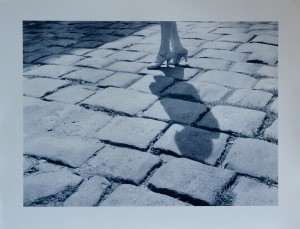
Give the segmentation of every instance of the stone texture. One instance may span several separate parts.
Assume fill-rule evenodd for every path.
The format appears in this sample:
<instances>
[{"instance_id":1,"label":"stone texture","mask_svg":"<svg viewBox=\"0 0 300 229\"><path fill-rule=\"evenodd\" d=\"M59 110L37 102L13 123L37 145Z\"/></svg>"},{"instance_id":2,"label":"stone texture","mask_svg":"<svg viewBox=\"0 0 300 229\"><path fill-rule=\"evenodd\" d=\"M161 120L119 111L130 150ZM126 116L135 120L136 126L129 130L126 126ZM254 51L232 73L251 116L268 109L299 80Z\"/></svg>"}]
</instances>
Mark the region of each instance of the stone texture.
<instances>
[{"instance_id":1,"label":"stone texture","mask_svg":"<svg viewBox=\"0 0 300 229\"><path fill-rule=\"evenodd\" d=\"M206 72L202 74L200 74L193 78L191 81L198 81L208 83L216 84L228 87L237 88L251 88L256 81L256 79L247 75L233 72L223 71L212 70Z\"/></svg>"},{"instance_id":2,"label":"stone texture","mask_svg":"<svg viewBox=\"0 0 300 229\"><path fill-rule=\"evenodd\" d=\"M277 145L267 142L260 140L255 139L251 139L237 138L234 142L226 158L225 163L227 169L233 170L238 173L245 174L255 177L260 178L269 178L273 180L278 180L278 149Z\"/></svg>"},{"instance_id":3,"label":"stone texture","mask_svg":"<svg viewBox=\"0 0 300 229\"><path fill-rule=\"evenodd\" d=\"M247 43L239 46L236 50L236 52L256 53L267 53L271 55L277 56L278 48L275 46L265 44L253 43Z\"/></svg>"},{"instance_id":4,"label":"stone texture","mask_svg":"<svg viewBox=\"0 0 300 229\"><path fill-rule=\"evenodd\" d=\"M269 109L270 111L276 114L278 114L278 98L276 98L270 106Z\"/></svg>"},{"instance_id":5,"label":"stone texture","mask_svg":"<svg viewBox=\"0 0 300 229\"><path fill-rule=\"evenodd\" d=\"M59 101L73 104L81 101L85 99L89 96L93 94L95 92L88 90L85 89L81 86L71 86L62 89L50 95L45 97L46 99L51 100Z\"/></svg>"},{"instance_id":6,"label":"stone texture","mask_svg":"<svg viewBox=\"0 0 300 229\"><path fill-rule=\"evenodd\" d=\"M158 190L169 191L173 192L177 194L190 197L194 200L198 200L197 203L201 202L200 201L210 205L214 205L217 199L218 193L222 191L224 187L234 179L235 173L228 170L212 167L193 161L186 159L174 159L162 166L149 180L150 184Z\"/></svg>"},{"instance_id":7,"label":"stone texture","mask_svg":"<svg viewBox=\"0 0 300 229\"><path fill-rule=\"evenodd\" d=\"M132 185L124 184L120 186L110 195L110 196L101 203L101 206L181 206L188 205L174 198L164 195L150 191L148 189L141 187L134 186Z\"/></svg>"},{"instance_id":8,"label":"stone texture","mask_svg":"<svg viewBox=\"0 0 300 229\"><path fill-rule=\"evenodd\" d=\"M120 51L116 52L109 57L120 61L135 61L144 57L148 54L140 52L124 51Z\"/></svg>"},{"instance_id":9,"label":"stone texture","mask_svg":"<svg viewBox=\"0 0 300 229\"><path fill-rule=\"evenodd\" d=\"M219 50L211 49L207 49L203 51L196 55L196 58L201 57L210 58L214 58L226 60L236 62L242 62L247 56L246 54L242 53L235 52L226 50Z\"/></svg>"},{"instance_id":10,"label":"stone texture","mask_svg":"<svg viewBox=\"0 0 300 229\"><path fill-rule=\"evenodd\" d=\"M157 100L156 96L144 93L126 89L116 88L109 87L98 92L82 102L83 104L92 105L90 106L100 107L118 112L122 112L130 115L134 115L139 112L147 108Z\"/></svg>"},{"instance_id":11,"label":"stone texture","mask_svg":"<svg viewBox=\"0 0 300 229\"><path fill-rule=\"evenodd\" d=\"M261 65L256 64L252 63L243 62L239 62L234 64L233 65L230 70L231 71L241 73L250 74L248 75L256 74L258 70L261 66Z\"/></svg>"},{"instance_id":12,"label":"stone texture","mask_svg":"<svg viewBox=\"0 0 300 229\"><path fill-rule=\"evenodd\" d=\"M138 80L141 79L141 76L136 74L126 73L120 73L118 72L100 81L97 85L105 87L110 86L116 87L127 88L128 87Z\"/></svg>"},{"instance_id":13,"label":"stone texture","mask_svg":"<svg viewBox=\"0 0 300 229\"><path fill-rule=\"evenodd\" d=\"M275 65L278 61L278 56L272 53L265 53L261 52L259 53L253 53L248 56L247 61L248 62L260 63L264 64Z\"/></svg>"},{"instance_id":14,"label":"stone texture","mask_svg":"<svg viewBox=\"0 0 300 229\"><path fill-rule=\"evenodd\" d=\"M129 89L130 89L147 93L153 94L157 94L163 90L174 82L174 79L169 77L161 76L152 76L146 75L129 87Z\"/></svg>"},{"instance_id":15,"label":"stone texture","mask_svg":"<svg viewBox=\"0 0 300 229\"><path fill-rule=\"evenodd\" d=\"M97 49L90 52L86 53L85 52L85 56L96 58L103 58L108 56L116 52L114 51L116 50L106 49Z\"/></svg>"},{"instance_id":16,"label":"stone texture","mask_svg":"<svg viewBox=\"0 0 300 229\"><path fill-rule=\"evenodd\" d=\"M99 131L98 136L100 139L115 143L128 145L133 146L140 149L146 149L155 138L167 125L166 123L149 119L137 118L119 117L115 117L109 124Z\"/></svg>"},{"instance_id":17,"label":"stone texture","mask_svg":"<svg viewBox=\"0 0 300 229\"><path fill-rule=\"evenodd\" d=\"M226 143L229 137L229 135L221 133L213 132L191 127L187 127L175 124L174 123L167 131L154 145L154 149L155 148L177 155L181 156L202 162L204 162L211 165L215 165L217 161L220 157L222 153L225 149Z\"/></svg>"},{"instance_id":18,"label":"stone texture","mask_svg":"<svg viewBox=\"0 0 300 229\"><path fill-rule=\"evenodd\" d=\"M108 66L116 62L117 61L111 58L104 58L90 57L92 58L87 58L80 61L76 63L76 66L81 66L94 68L99 69L104 69Z\"/></svg>"},{"instance_id":19,"label":"stone texture","mask_svg":"<svg viewBox=\"0 0 300 229\"><path fill-rule=\"evenodd\" d=\"M39 59L40 60L36 61L37 63L50 64L66 66L75 64L77 62L83 59L83 57L82 56L70 55L65 54L63 55L53 55Z\"/></svg>"},{"instance_id":20,"label":"stone texture","mask_svg":"<svg viewBox=\"0 0 300 229\"><path fill-rule=\"evenodd\" d=\"M37 174L31 175L24 178L24 205L26 206L46 198L57 194L67 189L73 188L79 185L82 180L82 178L78 176L73 174L70 172L65 171L63 172L53 172Z\"/></svg>"},{"instance_id":21,"label":"stone texture","mask_svg":"<svg viewBox=\"0 0 300 229\"><path fill-rule=\"evenodd\" d=\"M229 132L233 132L244 135L249 136L253 136L257 132L259 127L261 126L264 119L266 115L264 112L247 109L229 106L225 106L219 105L221 106L216 106L211 109L210 112L205 115L203 119L200 120L197 124L198 126L207 128Z\"/></svg>"},{"instance_id":22,"label":"stone texture","mask_svg":"<svg viewBox=\"0 0 300 229\"><path fill-rule=\"evenodd\" d=\"M269 102L272 98L274 96L270 93L257 90L243 89L238 89L228 98L227 102L233 105L242 106L247 108L251 108L260 109L264 108Z\"/></svg>"},{"instance_id":23,"label":"stone texture","mask_svg":"<svg viewBox=\"0 0 300 229\"><path fill-rule=\"evenodd\" d=\"M118 180L130 182L137 184L140 184L146 177L149 172L156 166L160 163L160 158L149 153L143 152L136 150L126 148L122 148L110 146L105 146L105 148L103 149L84 166L77 170L80 173L90 175L99 175Z\"/></svg>"},{"instance_id":24,"label":"stone texture","mask_svg":"<svg viewBox=\"0 0 300 229\"><path fill-rule=\"evenodd\" d=\"M49 135L43 135L24 142L24 154L48 159L54 161L62 163L72 167L79 167L84 163L98 150L103 147L103 143L93 143L87 142L78 137L69 137L53 136Z\"/></svg>"},{"instance_id":25,"label":"stone texture","mask_svg":"<svg viewBox=\"0 0 300 229\"><path fill-rule=\"evenodd\" d=\"M254 35L242 33L233 33L235 34L225 35L223 36L218 40L221 41L238 42L244 43L249 41L253 36Z\"/></svg>"},{"instance_id":26,"label":"stone texture","mask_svg":"<svg viewBox=\"0 0 300 229\"><path fill-rule=\"evenodd\" d=\"M57 78L66 74L67 73L77 70L79 68L68 66L63 66L47 65L43 65L39 67L38 67L24 73L24 75L29 76L35 76L44 77Z\"/></svg>"},{"instance_id":27,"label":"stone texture","mask_svg":"<svg viewBox=\"0 0 300 229\"><path fill-rule=\"evenodd\" d=\"M238 184L234 187L233 192L235 196L234 206L274 206L278 205L278 188L261 183L253 179L246 178L241 176L238 180Z\"/></svg>"},{"instance_id":28,"label":"stone texture","mask_svg":"<svg viewBox=\"0 0 300 229\"><path fill-rule=\"evenodd\" d=\"M276 67L269 66L263 65L265 66L261 67L257 73L258 74L262 76L272 77L274 78L278 78L278 68Z\"/></svg>"},{"instance_id":29,"label":"stone texture","mask_svg":"<svg viewBox=\"0 0 300 229\"><path fill-rule=\"evenodd\" d=\"M128 62L122 61L118 61L107 67L105 68L108 70L122 72L126 72L135 74L139 72L147 66L146 64L135 62Z\"/></svg>"},{"instance_id":30,"label":"stone texture","mask_svg":"<svg viewBox=\"0 0 300 229\"><path fill-rule=\"evenodd\" d=\"M77 191L69 197L68 197L64 203L64 206L69 206L67 207L75 206L73 207L86 206L93 206L97 205L100 198L110 184L110 182L104 178L99 176L95 176L88 179L90 180L85 180L79 187Z\"/></svg>"},{"instance_id":31,"label":"stone texture","mask_svg":"<svg viewBox=\"0 0 300 229\"><path fill-rule=\"evenodd\" d=\"M210 49L215 49L228 50L230 51L238 46L238 44L231 42L224 42L218 41L215 41L211 42L205 42L202 46L201 44L201 48Z\"/></svg>"},{"instance_id":32,"label":"stone texture","mask_svg":"<svg viewBox=\"0 0 300 229\"><path fill-rule=\"evenodd\" d=\"M272 124L272 125L267 128L266 129L264 133L264 137L272 139L278 140L278 119L276 119Z\"/></svg>"},{"instance_id":33,"label":"stone texture","mask_svg":"<svg viewBox=\"0 0 300 229\"><path fill-rule=\"evenodd\" d=\"M179 82L169 88L165 91L164 90L163 95L165 95L182 98L187 98L190 100L201 101L211 103L220 101L229 91L229 89L225 87L217 85L212 84L202 83L198 81L190 81L186 82Z\"/></svg>"},{"instance_id":34,"label":"stone texture","mask_svg":"<svg viewBox=\"0 0 300 229\"><path fill-rule=\"evenodd\" d=\"M213 31L213 33L222 34L228 34L226 35L235 34L241 34L247 31L244 30L246 29L240 28L217 28L217 29Z\"/></svg>"},{"instance_id":35,"label":"stone texture","mask_svg":"<svg viewBox=\"0 0 300 229\"><path fill-rule=\"evenodd\" d=\"M46 78L33 78L35 79L28 80L24 82L24 87L23 91L24 95L28 96L37 97L42 97L49 93L53 92L64 86L68 85L68 82L63 80L58 80Z\"/></svg>"},{"instance_id":36,"label":"stone texture","mask_svg":"<svg viewBox=\"0 0 300 229\"><path fill-rule=\"evenodd\" d=\"M231 62L226 60L211 58L194 58L188 60L188 65L195 68L198 68L210 70L226 70Z\"/></svg>"},{"instance_id":37,"label":"stone texture","mask_svg":"<svg viewBox=\"0 0 300 229\"><path fill-rule=\"evenodd\" d=\"M93 69L86 68L82 68L80 69L75 71L67 74L63 76L63 78L76 80L80 81L84 81L92 83L95 83L102 79L103 79L113 74L113 72L105 70Z\"/></svg>"},{"instance_id":38,"label":"stone texture","mask_svg":"<svg viewBox=\"0 0 300 229\"><path fill-rule=\"evenodd\" d=\"M278 90L278 83L277 79L261 79L261 81L260 79L256 85L255 85L254 89L262 90L274 93L275 92Z\"/></svg>"},{"instance_id":39,"label":"stone texture","mask_svg":"<svg viewBox=\"0 0 300 229\"><path fill-rule=\"evenodd\" d=\"M190 124L197 120L200 116L204 114L208 109L205 105L197 103L175 99L169 98L165 98L159 101L158 101L151 107L146 111L143 114L144 117L148 117L157 119L165 121L172 121L185 124Z\"/></svg>"},{"instance_id":40,"label":"stone texture","mask_svg":"<svg viewBox=\"0 0 300 229\"><path fill-rule=\"evenodd\" d=\"M278 45L278 38L277 36L263 35L259 35L257 36L252 40L250 41L253 42L262 43L269 44Z\"/></svg>"}]
</instances>

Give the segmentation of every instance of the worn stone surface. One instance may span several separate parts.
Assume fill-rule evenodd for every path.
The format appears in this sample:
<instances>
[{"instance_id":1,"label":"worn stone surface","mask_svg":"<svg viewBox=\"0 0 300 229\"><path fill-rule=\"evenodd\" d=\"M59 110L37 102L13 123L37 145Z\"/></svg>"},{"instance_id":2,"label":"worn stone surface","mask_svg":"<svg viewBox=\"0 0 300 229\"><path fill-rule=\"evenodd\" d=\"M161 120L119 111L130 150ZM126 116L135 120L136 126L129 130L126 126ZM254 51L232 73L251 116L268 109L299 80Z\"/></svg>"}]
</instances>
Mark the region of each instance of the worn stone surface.
<instances>
[{"instance_id":1,"label":"worn stone surface","mask_svg":"<svg viewBox=\"0 0 300 229\"><path fill-rule=\"evenodd\" d=\"M98 137L103 140L112 142L122 144L133 146L137 148L146 149L149 145L155 138L167 125L166 123L159 121L149 119L139 118L115 117L109 124L99 131Z\"/></svg>"},{"instance_id":2,"label":"worn stone surface","mask_svg":"<svg viewBox=\"0 0 300 229\"><path fill-rule=\"evenodd\" d=\"M278 76L278 69L277 67L267 66L262 66L257 73L260 75L264 76L277 78Z\"/></svg>"},{"instance_id":3,"label":"worn stone surface","mask_svg":"<svg viewBox=\"0 0 300 229\"><path fill-rule=\"evenodd\" d=\"M104 108L118 112L122 112L130 115L134 115L139 112L147 108L157 100L157 97L153 95L140 92L126 89L109 87L105 89L98 92L82 102L84 104Z\"/></svg>"},{"instance_id":4,"label":"worn stone surface","mask_svg":"<svg viewBox=\"0 0 300 229\"><path fill-rule=\"evenodd\" d=\"M67 73L77 70L78 68L70 66L63 66L47 65L43 65L26 72L25 71L24 75L29 76L35 76L44 77L57 78L66 74Z\"/></svg>"},{"instance_id":5,"label":"worn stone surface","mask_svg":"<svg viewBox=\"0 0 300 229\"><path fill-rule=\"evenodd\" d=\"M269 138L273 139L278 140L278 119L277 119L267 128L266 129L264 133L264 136L267 138Z\"/></svg>"},{"instance_id":6,"label":"worn stone surface","mask_svg":"<svg viewBox=\"0 0 300 229\"><path fill-rule=\"evenodd\" d=\"M50 64L52 64L66 66L72 65L71 66L77 62L83 59L83 57L82 56L70 55L65 54L63 55L50 55L52 56L42 58L37 61L37 63Z\"/></svg>"},{"instance_id":7,"label":"worn stone surface","mask_svg":"<svg viewBox=\"0 0 300 229\"><path fill-rule=\"evenodd\" d=\"M24 85L23 94L27 96L38 97L42 97L49 93L53 92L64 86L68 85L68 82L63 80L58 80L46 78L33 78L35 79L28 80L24 82Z\"/></svg>"},{"instance_id":8,"label":"worn stone surface","mask_svg":"<svg viewBox=\"0 0 300 229\"><path fill-rule=\"evenodd\" d=\"M117 52L116 52L109 57L111 58L122 61L135 61L144 57L147 55L146 53L138 52L121 51Z\"/></svg>"},{"instance_id":9,"label":"worn stone surface","mask_svg":"<svg viewBox=\"0 0 300 229\"><path fill-rule=\"evenodd\" d=\"M119 186L110 196L101 203L101 206L181 206L188 205L176 199L168 196L153 192L145 188L127 184L122 184L124 185Z\"/></svg>"},{"instance_id":10,"label":"worn stone surface","mask_svg":"<svg viewBox=\"0 0 300 229\"><path fill-rule=\"evenodd\" d=\"M263 43L267 44L278 45L278 38L277 36L265 35L260 35L256 36L253 40L250 41L252 42Z\"/></svg>"},{"instance_id":11,"label":"worn stone surface","mask_svg":"<svg viewBox=\"0 0 300 229\"><path fill-rule=\"evenodd\" d=\"M278 51L278 48L275 46L265 44L255 43L247 43L239 46L236 50L237 52L254 53L267 53L272 54L276 56Z\"/></svg>"},{"instance_id":12,"label":"worn stone surface","mask_svg":"<svg viewBox=\"0 0 300 229\"><path fill-rule=\"evenodd\" d=\"M99 69L104 69L108 66L116 62L116 60L111 58L103 58L91 57L82 60L76 63L76 67L77 66L89 67Z\"/></svg>"},{"instance_id":13,"label":"worn stone surface","mask_svg":"<svg viewBox=\"0 0 300 229\"><path fill-rule=\"evenodd\" d=\"M35 202L41 201L46 198L57 194L67 189L73 188L79 185L82 180L82 178L78 176L73 174L70 172L65 171L63 172L53 172L37 174L31 175L24 178L23 190L24 196L24 205L27 206Z\"/></svg>"},{"instance_id":14,"label":"worn stone surface","mask_svg":"<svg viewBox=\"0 0 300 229\"><path fill-rule=\"evenodd\" d=\"M204 114L208 109L205 105L197 103L175 99L169 98L165 98L159 101L158 101L151 107L146 111L143 114L144 117L149 117L165 121L172 121L185 124L190 124L197 120L200 116Z\"/></svg>"},{"instance_id":15,"label":"worn stone surface","mask_svg":"<svg viewBox=\"0 0 300 229\"><path fill-rule=\"evenodd\" d=\"M237 173L246 174L254 177L261 178L269 178L273 180L278 180L278 164L277 160L278 156L278 149L277 145L264 141L255 139L239 138L234 141L234 142L225 160L226 168L236 171Z\"/></svg>"},{"instance_id":16,"label":"worn stone surface","mask_svg":"<svg viewBox=\"0 0 300 229\"><path fill-rule=\"evenodd\" d=\"M256 79L247 75L239 73L234 72L222 71L213 70L200 74L199 74L190 81L197 81L214 84L235 88L251 88L256 81Z\"/></svg>"},{"instance_id":17,"label":"worn stone surface","mask_svg":"<svg viewBox=\"0 0 300 229\"><path fill-rule=\"evenodd\" d=\"M107 67L106 68L106 69L111 71L126 72L135 74L139 72L146 67L146 64L135 62L129 62L121 61L117 61L117 62Z\"/></svg>"},{"instance_id":18,"label":"worn stone surface","mask_svg":"<svg viewBox=\"0 0 300 229\"><path fill-rule=\"evenodd\" d=\"M226 60L236 62L240 62L244 60L247 56L246 54L242 53L235 52L226 50L219 50L211 49L207 49L194 56L197 57L214 58Z\"/></svg>"},{"instance_id":19,"label":"worn stone surface","mask_svg":"<svg viewBox=\"0 0 300 229\"><path fill-rule=\"evenodd\" d=\"M238 44L229 42L214 41L212 42L205 42L202 46L201 44L201 48L212 49L216 49L227 50L231 51L232 50L238 46Z\"/></svg>"},{"instance_id":20,"label":"worn stone surface","mask_svg":"<svg viewBox=\"0 0 300 229\"><path fill-rule=\"evenodd\" d=\"M69 197L68 197L64 203L64 206L69 206L67 207L75 206L73 207L86 206L93 206L97 205L99 200L101 196L110 184L110 182L104 178L99 176L94 176L87 180L86 180L79 186L78 190Z\"/></svg>"},{"instance_id":21,"label":"worn stone surface","mask_svg":"<svg viewBox=\"0 0 300 229\"><path fill-rule=\"evenodd\" d=\"M221 41L238 42L245 43L243 42L247 42L254 36L250 34L240 33L235 33L233 34L225 35L220 38L219 40Z\"/></svg>"},{"instance_id":22,"label":"worn stone surface","mask_svg":"<svg viewBox=\"0 0 300 229\"><path fill-rule=\"evenodd\" d=\"M278 98L276 98L272 103L269 108L270 111L274 113L278 114Z\"/></svg>"},{"instance_id":23,"label":"worn stone surface","mask_svg":"<svg viewBox=\"0 0 300 229\"><path fill-rule=\"evenodd\" d=\"M254 88L255 89L262 90L274 93L275 92L278 90L278 83L276 79L262 79L258 81Z\"/></svg>"},{"instance_id":24,"label":"worn stone surface","mask_svg":"<svg viewBox=\"0 0 300 229\"><path fill-rule=\"evenodd\" d=\"M238 184L234 187L233 192L235 196L234 206L274 206L278 205L278 188L261 183L253 179L246 178L241 176L238 180Z\"/></svg>"},{"instance_id":25,"label":"worn stone surface","mask_svg":"<svg viewBox=\"0 0 300 229\"><path fill-rule=\"evenodd\" d=\"M154 145L154 149L155 148L177 155L213 165L215 165L218 159L219 159L225 148L229 135L221 133L208 131L196 128L183 126L175 124L174 123L167 131Z\"/></svg>"},{"instance_id":26,"label":"worn stone surface","mask_svg":"<svg viewBox=\"0 0 300 229\"><path fill-rule=\"evenodd\" d=\"M252 63L242 62L237 62L239 63L234 63L231 68L230 71L241 73L250 74L248 75L256 74L258 70L258 69L262 66L257 64Z\"/></svg>"},{"instance_id":27,"label":"worn stone surface","mask_svg":"<svg viewBox=\"0 0 300 229\"><path fill-rule=\"evenodd\" d=\"M105 70L93 69L85 68L83 68L67 74L63 76L63 78L76 80L80 81L84 81L88 82L95 83L100 80L105 78L113 74L113 72Z\"/></svg>"},{"instance_id":28,"label":"worn stone surface","mask_svg":"<svg viewBox=\"0 0 300 229\"><path fill-rule=\"evenodd\" d=\"M197 203L202 202L212 205L217 201L218 192L219 194L225 186L232 181L235 176L235 173L227 170L216 168L209 166L193 161L186 159L174 159L164 165L151 177L149 181L151 185L155 187L155 189L173 192L177 194L189 197L196 201Z\"/></svg>"},{"instance_id":29,"label":"worn stone surface","mask_svg":"<svg viewBox=\"0 0 300 229\"><path fill-rule=\"evenodd\" d=\"M189 59L187 63L188 63L189 66L208 70L226 70L230 64L232 62L225 60L213 58L196 58L194 59Z\"/></svg>"},{"instance_id":30,"label":"worn stone surface","mask_svg":"<svg viewBox=\"0 0 300 229\"><path fill-rule=\"evenodd\" d=\"M250 108L261 109L267 105L272 98L274 96L270 93L257 90L245 89L238 89L228 98L227 102L233 105L242 106L248 108Z\"/></svg>"},{"instance_id":31,"label":"worn stone surface","mask_svg":"<svg viewBox=\"0 0 300 229\"><path fill-rule=\"evenodd\" d=\"M104 86L104 87L108 86L112 86L117 87L126 88L128 87L138 80L141 79L141 76L136 74L126 73L118 73L118 72L102 80L97 84L100 86Z\"/></svg>"},{"instance_id":32,"label":"worn stone surface","mask_svg":"<svg viewBox=\"0 0 300 229\"><path fill-rule=\"evenodd\" d=\"M51 100L59 101L73 104L81 101L85 99L94 93L93 91L84 89L82 86L71 86L62 89L50 95L45 97L46 99Z\"/></svg>"},{"instance_id":33,"label":"worn stone surface","mask_svg":"<svg viewBox=\"0 0 300 229\"><path fill-rule=\"evenodd\" d=\"M197 124L200 127L202 127L229 132L233 132L244 135L249 136L253 136L261 125L266 115L265 112L241 108L231 106L227 106L219 105L221 106L216 106L211 109Z\"/></svg>"},{"instance_id":34,"label":"worn stone surface","mask_svg":"<svg viewBox=\"0 0 300 229\"><path fill-rule=\"evenodd\" d=\"M85 141L78 137L70 137L52 136L50 134L46 135L42 135L24 143L24 154L44 158L62 163L72 167L79 167L84 163L97 151L103 147L103 143L90 143Z\"/></svg>"},{"instance_id":35,"label":"worn stone surface","mask_svg":"<svg viewBox=\"0 0 300 229\"><path fill-rule=\"evenodd\" d=\"M278 56L273 53L267 53L261 52L259 53L254 53L250 54L247 58L247 62L252 62L257 63L268 64L274 66L278 61Z\"/></svg>"},{"instance_id":36,"label":"worn stone surface","mask_svg":"<svg viewBox=\"0 0 300 229\"><path fill-rule=\"evenodd\" d=\"M110 146L105 146L96 156L89 160L87 164L79 169L78 172L82 174L93 175L99 175L103 176L117 180L125 181L137 184L140 184L151 170L160 163L160 158L149 153L143 152L136 150L126 148L122 148Z\"/></svg>"}]
</instances>

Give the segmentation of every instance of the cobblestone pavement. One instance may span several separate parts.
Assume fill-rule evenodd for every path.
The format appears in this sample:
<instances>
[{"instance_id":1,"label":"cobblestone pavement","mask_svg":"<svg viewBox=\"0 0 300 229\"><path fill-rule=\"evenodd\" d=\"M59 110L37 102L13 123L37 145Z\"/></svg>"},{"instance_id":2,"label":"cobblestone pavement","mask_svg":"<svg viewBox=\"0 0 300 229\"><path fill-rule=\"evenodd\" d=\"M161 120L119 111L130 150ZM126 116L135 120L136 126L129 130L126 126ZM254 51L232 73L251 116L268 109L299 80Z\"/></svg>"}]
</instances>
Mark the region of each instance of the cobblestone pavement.
<instances>
[{"instance_id":1,"label":"cobblestone pavement","mask_svg":"<svg viewBox=\"0 0 300 229\"><path fill-rule=\"evenodd\" d=\"M24 206L141 206L228 205L277 205L278 173L277 168L278 82L278 25L274 22L177 22L183 44L189 51L189 60L178 66L162 67L156 70L147 70L147 65L154 59L160 45L160 28L157 22L28 22L24 23L24 78Z\"/></svg>"}]
</instances>

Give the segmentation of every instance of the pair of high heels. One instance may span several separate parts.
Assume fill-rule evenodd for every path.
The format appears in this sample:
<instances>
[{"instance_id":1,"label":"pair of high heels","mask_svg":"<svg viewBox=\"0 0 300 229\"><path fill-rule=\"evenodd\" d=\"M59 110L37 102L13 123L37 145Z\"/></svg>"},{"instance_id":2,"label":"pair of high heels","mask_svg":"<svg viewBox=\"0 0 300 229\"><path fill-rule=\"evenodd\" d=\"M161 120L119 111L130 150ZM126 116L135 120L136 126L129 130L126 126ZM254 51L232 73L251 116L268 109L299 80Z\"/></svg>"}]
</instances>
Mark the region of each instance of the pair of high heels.
<instances>
[{"instance_id":1,"label":"pair of high heels","mask_svg":"<svg viewBox=\"0 0 300 229\"><path fill-rule=\"evenodd\" d=\"M182 59L186 59L184 60L187 61L188 50L184 48L179 52L169 52L169 53L165 55L161 54L158 54L155 61L148 65L147 69L156 69L160 67L166 60L167 64L167 67L169 67L169 65L172 58L173 60L171 64L176 65L178 65Z\"/></svg>"}]
</instances>

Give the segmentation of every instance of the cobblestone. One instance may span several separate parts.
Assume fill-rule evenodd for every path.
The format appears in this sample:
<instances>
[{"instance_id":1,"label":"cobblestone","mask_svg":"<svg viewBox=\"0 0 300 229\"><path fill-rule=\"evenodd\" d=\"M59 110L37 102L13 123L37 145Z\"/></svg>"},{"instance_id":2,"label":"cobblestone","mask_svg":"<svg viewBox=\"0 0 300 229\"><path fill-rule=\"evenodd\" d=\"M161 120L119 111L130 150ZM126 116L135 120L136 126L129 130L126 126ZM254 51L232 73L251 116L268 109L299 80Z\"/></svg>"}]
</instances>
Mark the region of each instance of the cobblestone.
<instances>
[{"instance_id":1,"label":"cobblestone","mask_svg":"<svg viewBox=\"0 0 300 229\"><path fill-rule=\"evenodd\" d=\"M110 75L111 75L115 72L105 70L93 69L85 68L83 68L67 74L63 76L63 78L76 80L89 82L91 83L95 83L102 79L104 79Z\"/></svg>"},{"instance_id":2,"label":"cobblestone","mask_svg":"<svg viewBox=\"0 0 300 229\"><path fill-rule=\"evenodd\" d=\"M239 62L234 64L233 65L230 70L231 71L240 73L251 74L249 75L257 73L258 69L262 66L257 64L251 63L243 62Z\"/></svg>"},{"instance_id":3,"label":"cobblestone","mask_svg":"<svg viewBox=\"0 0 300 229\"><path fill-rule=\"evenodd\" d=\"M37 63L48 64L52 64L66 66L73 65L77 62L83 59L84 58L79 56L73 55L68 55L64 54L66 55L53 55L49 57L45 57L36 61Z\"/></svg>"},{"instance_id":4,"label":"cobblestone","mask_svg":"<svg viewBox=\"0 0 300 229\"><path fill-rule=\"evenodd\" d=\"M44 65L39 67L38 67L24 73L25 76L33 76L44 77L57 78L70 72L77 70L79 68L68 66L62 66L48 65Z\"/></svg>"},{"instance_id":5,"label":"cobblestone","mask_svg":"<svg viewBox=\"0 0 300 229\"><path fill-rule=\"evenodd\" d=\"M277 91L278 89L277 80L275 79L261 79L261 81L260 79L256 85L255 85L254 89L262 90L267 91L272 93L273 91L273 93Z\"/></svg>"},{"instance_id":6,"label":"cobblestone","mask_svg":"<svg viewBox=\"0 0 300 229\"><path fill-rule=\"evenodd\" d=\"M141 78L141 76L136 74L126 73L117 73L119 72L115 73L109 77L106 78L102 80L98 83L99 86L103 86L105 87L112 86L116 87L127 88L128 87Z\"/></svg>"},{"instance_id":7,"label":"cobblestone","mask_svg":"<svg viewBox=\"0 0 300 229\"><path fill-rule=\"evenodd\" d=\"M186 159L175 159L162 166L151 178L149 182L153 186L158 190L161 190L165 192L170 192L189 197L199 204L209 204L213 205L217 200L217 196L219 192L221 192L225 186L232 181L236 174L231 171L212 167L204 165L203 164Z\"/></svg>"},{"instance_id":8,"label":"cobblestone","mask_svg":"<svg viewBox=\"0 0 300 229\"><path fill-rule=\"evenodd\" d=\"M269 109L271 112L278 114L278 98L276 98L270 106Z\"/></svg>"},{"instance_id":9,"label":"cobblestone","mask_svg":"<svg viewBox=\"0 0 300 229\"><path fill-rule=\"evenodd\" d=\"M242 53L235 52L226 50L219 50L211 49L207 49L202 52L196 55L195 57L198 58L196 57L202 58L200 57L209 58L214 58L221 59L229 61L237 62L245 60L245 59L247 56L246 54Z\"/></svg>"},{"instance_id":10,"label":"cobblestone","mask_svg":"<svg viewBox=\"0 0 300 229\"><path fill-rule=\"evenodd\" d=\"M243 43L249 41L253 36L253 35L242 33L233 33L235 34L225 35L218 40L222 41L235 42L239 42Z\"/></svg>"},{"instance_id":11,"label":"cobblestone","mask_svg":"<svg viewBox=\"0 0 300 229\"><path fill-rule=\"evenodd\" d=\"M226 70L230 64L231 62L226 60L211 58L198 58L196 59L192 59L188 61L189 65L192 67L196 68L200 68L210 70Z\"/></svg>"},{"instance_id":12,"label":"cobblestone","mask_svg":"<svg viewBox=\"0 0 300 229\"><path fill-rule=\"evenodd\" d=\"M264 76L277 78L278 76L278 72L277 67L267 66L263 66L257 73L260 75Z\"/></svg>"},{"instance_id":13,"label":"cobblestone","mask_svg":"<svg viewBox=\"0 0 300 229\"><path fill-rule=\"evenodd\" d=\"M264 136L267 138L269 138L273 139L278 140L278 119L276 119L272 124L272 125L267 128L266 129L264 133Z\"/></svg>"}]
</instances>

